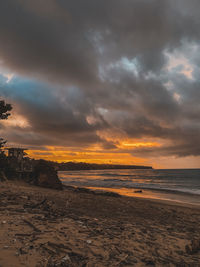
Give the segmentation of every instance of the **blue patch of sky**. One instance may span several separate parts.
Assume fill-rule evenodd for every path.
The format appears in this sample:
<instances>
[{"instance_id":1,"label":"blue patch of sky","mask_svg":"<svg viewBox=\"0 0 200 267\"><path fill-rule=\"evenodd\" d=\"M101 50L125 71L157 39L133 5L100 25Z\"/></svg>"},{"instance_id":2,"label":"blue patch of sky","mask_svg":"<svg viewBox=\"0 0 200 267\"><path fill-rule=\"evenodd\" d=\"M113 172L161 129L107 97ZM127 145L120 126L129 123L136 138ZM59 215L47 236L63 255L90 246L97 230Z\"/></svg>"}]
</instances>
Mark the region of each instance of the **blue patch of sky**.
<instances>
[{"instance_id":1,"label":"blue patch of sky","mask_svg":"<svg viewBox=\"0 0 200 267\"><path fill-rule=\"evenodd\" d=\"M43 106L51 104L53 101L53 96L52 94L53 88L50 87L49 84L42 83L34 80L23 78L17 76L13 77L9 83L8 83L6 78L2 75L0 75L0 96L3 97L8 98L14 101L26 102L39 107L39 106Z\"/></svg>"}]
</instances>

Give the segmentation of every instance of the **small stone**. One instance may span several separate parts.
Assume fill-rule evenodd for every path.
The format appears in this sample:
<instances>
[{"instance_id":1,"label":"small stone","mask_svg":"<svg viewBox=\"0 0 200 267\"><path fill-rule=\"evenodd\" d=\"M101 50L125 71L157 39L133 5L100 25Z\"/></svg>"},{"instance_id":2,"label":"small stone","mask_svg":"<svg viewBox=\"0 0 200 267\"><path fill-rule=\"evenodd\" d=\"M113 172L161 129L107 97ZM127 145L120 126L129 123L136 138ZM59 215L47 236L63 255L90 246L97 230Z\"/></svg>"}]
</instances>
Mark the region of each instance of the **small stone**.
<instances>
[{"instance_id":1,"label":"small stone","mask_svg":"<svg viewBox=\"0 0 200 267\"><path fill-rule=\"evenodd\" d=\"M6 221L2 221L2 224L6 224Z\"/></svg>"},{"instance_id":2,"label":"small stone","mask_svg":"<svg viewBox=\"0 0 200 267\"><path fill-rule=\"evenodd\" d=\"M152 260L148 260L147 262L146 260L146 265L149 266L155 266L155 264Z\"/></svg>"},{"instance_id":3,"label":"small stone","mask_svg":"<svg viewBox=\"0 0 200 267\"><path fill-rule=\"evenodd\" d=\"M29 198L26 196L21 196L21 198L27 200Z\"/></svg>"},{"instance_id":4,"label":"small stone","mask_svg":"<svg viewBox=\"0 0 200 267\"><path fill-rule=\"evenodd\" d=\"M153 259L147 259L149 258L145 259L142 259L142 260L145 264L147 266L155 266L155 263Z\"/></svg>"},{"instance_id":5,"label":"small stone","mask_svg":"<svg viewBox=\"0 0 200 267\"><path fill-rule=\"evenodd\" d=\"M19 254L23 254L21 255L26 254L28 253L22 248L19 248Z\"/></svg>"},{"instance_id":6,"label":"small stone","mask_svg":"<svg viewBox=\"0 0 200 267\"><path fill-rule=\"evenodd\" d=\"M85 241L89 244L91 244L93 242L90 240Z\"/></svg>"},{"instance_id":7,"label":"small stone","mask_svg":"<svg viewBox=\"0 0 200 267\"><path fill-rule=\"evenodd\" d=\"M135 190L134 193L143 193L143 191L141 190Z\"/></svg>"},{"instance_id":8,"label":"small stone","mask_svg":"<svg viewBox=\"0 0 200 267\"><path fill-rule=\"evenodd\" d=\"M200 249L200 241L198 240L193 240L191 244L193 253L197 253Z\"/></svg>"},{"instance_id":9,"label":"small stone","mask_svg":"<svg viewBox=\"0 0 200 267\"><path fill-rule=\"evenodd\" d=\"M71 260L70 259L70 258L68 254L66 256L62 258L61 262L64 263Z\"/></svg>"},{"instance_id":10,"label":"small stone","mask_svg":"<svg viewBox=\"0 0 200 267\"><path fill-rule=\"evenodd\" d=\"M193 240L192 239L191 244L185 246L186 253L190 254L194 254L199 252L200 250L200 240Z\"/></svg>"},{"instance_id":11,"label":"small stone","mask_svg":"<svg viewBox=\"0 0 200 267\"><path fill-rule=\"evenodd\" d=\"M188 245L185 246L186 253L191 254L192 252L192 250L190 246Z\"/></svg>"}]
</instances>

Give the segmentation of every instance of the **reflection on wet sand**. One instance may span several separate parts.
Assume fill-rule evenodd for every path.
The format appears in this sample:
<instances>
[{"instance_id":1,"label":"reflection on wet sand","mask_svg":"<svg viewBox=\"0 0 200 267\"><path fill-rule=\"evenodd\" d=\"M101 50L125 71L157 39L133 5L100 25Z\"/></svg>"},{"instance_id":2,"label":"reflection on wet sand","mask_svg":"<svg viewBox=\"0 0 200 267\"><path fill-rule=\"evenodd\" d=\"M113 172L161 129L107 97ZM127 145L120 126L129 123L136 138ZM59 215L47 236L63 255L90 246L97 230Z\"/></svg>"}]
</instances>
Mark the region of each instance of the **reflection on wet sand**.
<instances>
[{"instance_id":1,"label":"reflection on wet sand","mask_svg":"<svg viewBox=\"0 0 200 267\"><path fill-rule=\"evenodd\" d=\"M98 190L111 192L115 192L121 195L131 197L143 198L148 199L152 199L164 201L176 202L186 204L199 205L200 207L200 196L198 195L184 194L179 193L178 195L177 193L159 192L159 190L149 190L143 189L138 191L136 187L136 189L118 188L112 188L94 187L86 187L93 190Z\"/></svg>"}]
</instances>

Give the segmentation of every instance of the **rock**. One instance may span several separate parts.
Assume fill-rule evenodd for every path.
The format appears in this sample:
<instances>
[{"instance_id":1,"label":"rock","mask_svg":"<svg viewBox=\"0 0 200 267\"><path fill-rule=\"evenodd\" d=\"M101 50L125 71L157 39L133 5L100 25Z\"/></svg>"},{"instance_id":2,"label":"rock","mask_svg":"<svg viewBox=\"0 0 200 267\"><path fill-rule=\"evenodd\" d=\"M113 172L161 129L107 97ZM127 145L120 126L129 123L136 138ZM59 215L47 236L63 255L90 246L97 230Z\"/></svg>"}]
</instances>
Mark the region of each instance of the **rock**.
<instances>
[{"instance_id":1,"label":"rock","mask_svg":"<svg viewBox=\"0 0 200 267\"><path fill-rule=\"evenodd\" d=\"M94 194L94 191L90 190L91 189L81 187L77 187L77 189L76 187L74 191L85 193Z\"/></svg>"},{"instance_id":2,"label":"rock","mask_svg":"<svg viewBox=\"0 0 200 267\"><path fill-rule=\"evenodd\" d=\"M146 266L155 266L155 263L151 260L147 261L146 262Z\"/></svg>"},{"instance_id":3,"label":"rock","mask_svg":"<svg viewBox=\"0 0 200 267\"><path fill-rule=\"evenodd\" d=\"M148 258L146 259L142 259L142 260L145 264L147 266L155 266L155 264L154 260L150 258L151 259Z\"/></svg>"},{"instance_id":4,"label":"rock","mask_svg":"<svg viewBox=\"0 0 200 267\"><path fill-rule=\"evenodd\" d=\"M27 254L27 250L26 252L22 247L20 249L19 247L19 252L18 253L22 255Z\"/></svg>"},{"instance_id":5,"label":"rock","mask_svg":"<svg viewBox=\"0 0 200 267\"><path fill-rule=\"evenodd\" d=\"M61 263L71 262L69 261L71 261L69 255L67 254L66 256L62 258Z\"/></svg>"},{"instance_id":6,"label":"rock","mask_svg":"<svg viewBox=\"0 0 200 267\"><path fill-rule=\"evenodd\" d=\"M200 240L192 240L190 245L186 245L185 247L186 253L190 254L194 254L199 252L200 250Z\"/></svg>"},{"instance_id":7,"label":"rock","mask_svg":"<svg viewBox=\"0 0 200 267\"><path fill-rule=\"evenodd\" d=\"M117 193L113 192L110 192L106 191L108 192L104 191L97 191L96 190L95 195L100 195L108 197L118 197L116 198L121 197L121 195Z\"/></svg>"},{"instance_id":8,"label":"rock","mask_svg":"<svg viewBox=\"0 0 200 267\"><path fill-rule=\"evenodd\" d=\"M193 240L191 246L192 244L192 249L193 253L198 253L196 252L200 251L200 240Z\"/></svg>"},{"instance_id":9,"label":"rock","mask_svg":"<svg viewBox=\"0 0 200 267\"><path fill-rule=\"evenodd\" d=\"M47 267L71 267L76 266L85 267L87 266L87 262L88 258L85 257L80 254L72 252L70 252L64 257L60 260L56 261L53 260L53 258L50 258L50 263L49 261Z\"/></svg>"},{"instance_id":10,"label":"rock","mask_svg":"<svg viewBox=\"0 0 200 267\"><path fill-rule=\"evenodd\" d=\"M186 245L185 248L187 254L191 254L192 250L190 245Z\"/></svg>"},{"instance_id":11,"label":"rock","mask_svg":"<svg viewBox=\"0 0 200 267\"><path fill-rule=\"evenodd\" d=\"M5 171L0 171L0 181L2 182L7 181L7 178L4 172Z\"/></svg>"},{"instance_id":12,"label":"rock","mask_svg":"<svg viewBox=\"0 0 200 267\"><path fill-rule=\"evenodd\" d=\"M140 190L135 190L134 193L142 193L144 191Z\"/></svg>"},{"instance_id":13,"label":"rock","mask_svg":"<svg viewBox=\"0 0 200 267\"><path fill-rule=\"evenodd\" d=\"M55 189L60 190L64 189L63 188L62 184L58 177L57 172L51 164L43 160L39 160L38 164L35 167L33 173L33 184L38 186Z\"/></svg>"}]
</instances>

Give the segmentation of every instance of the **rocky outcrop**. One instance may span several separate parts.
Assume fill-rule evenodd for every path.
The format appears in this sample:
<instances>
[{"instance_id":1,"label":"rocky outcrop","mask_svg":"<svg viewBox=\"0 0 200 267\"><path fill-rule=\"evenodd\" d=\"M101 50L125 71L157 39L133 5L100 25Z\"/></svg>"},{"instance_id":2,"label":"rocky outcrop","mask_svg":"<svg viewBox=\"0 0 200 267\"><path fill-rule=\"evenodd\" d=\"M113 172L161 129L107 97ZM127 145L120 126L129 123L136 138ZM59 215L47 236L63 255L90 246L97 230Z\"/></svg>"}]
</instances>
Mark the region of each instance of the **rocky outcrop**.
<instances>
[{"instance_id":1,"label":"rocky outcrop","mask_svg":"<svg viewBox=\"0 0 200 267\"><path fill-rule=\"evenodd\" d=\"M35 167L33 172L33 176L32 183L35 185L43 187L55 189L60 190L64 189L63 188L62 184L58 177L57 172L52 165L47 162L43 160L40 160Z\"/></svg>"},{"instance_id":2,"label":"rocky outcrop","mask_svg":"<svg viewBox=\"0 0 200 267\"><path fill-rule=\"evenodd\" d=\"M0 182L5 181L7 181L7 178L4 172L5 171L0 171Z\"/></svg>"}]
</instances>

